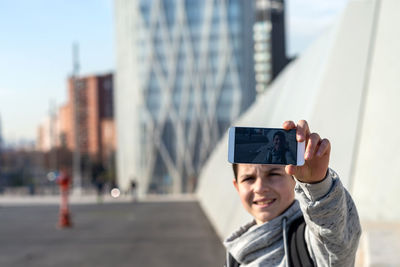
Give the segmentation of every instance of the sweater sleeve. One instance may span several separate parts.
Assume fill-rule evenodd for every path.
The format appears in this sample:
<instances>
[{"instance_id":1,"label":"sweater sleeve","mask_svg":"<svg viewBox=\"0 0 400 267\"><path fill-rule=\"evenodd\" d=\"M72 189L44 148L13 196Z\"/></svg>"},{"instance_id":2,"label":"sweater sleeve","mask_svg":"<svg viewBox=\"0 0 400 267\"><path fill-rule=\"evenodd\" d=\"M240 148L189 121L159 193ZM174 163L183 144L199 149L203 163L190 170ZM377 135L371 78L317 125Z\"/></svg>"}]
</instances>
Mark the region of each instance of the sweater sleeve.
<instances>
[{"instance_id":1,"label":"sweater sleeve","mask_svg":"<svg viewBox=\"0 0 400 267\"><path fill-rule=\"evenodd\" d=\"M350 195L343 186L337 174L329 168L325 179L319 183L315 184L309 184L296 181L295 192L305 219L307 225L306 230L305 237L310 254L317 266L354 266L356 253L361 232L361 227L357 211L354 203Z\"/></svg>"}]
</instances>

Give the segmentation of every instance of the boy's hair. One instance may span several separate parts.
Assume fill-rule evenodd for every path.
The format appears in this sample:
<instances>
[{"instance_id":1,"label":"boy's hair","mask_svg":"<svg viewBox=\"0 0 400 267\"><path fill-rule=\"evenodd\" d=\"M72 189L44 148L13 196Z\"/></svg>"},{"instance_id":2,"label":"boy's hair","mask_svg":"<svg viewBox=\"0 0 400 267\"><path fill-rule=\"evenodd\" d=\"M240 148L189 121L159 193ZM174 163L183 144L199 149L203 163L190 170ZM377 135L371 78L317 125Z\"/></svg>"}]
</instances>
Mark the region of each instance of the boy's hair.
<instances>
[{"instance_id":1,"label":"boy's hair","mask_svg":"<svg viewBox=\"0 0 400 267\"><path fill-rule=\"evenodd\" d=\"M234 174L235 179L237 182L237 176L238 168L238 164L234 163L233 162L232 166Z\"/></svg>"},{"instance_id":2,"label":"boy's hair","mask_svg":"<svg viewBox=\"0 0 400 267\"><path fill-rule=\"evenodd\" d=\"M237 163L233 163L232 166L233 171L234 173L234 177L237 182L238 167L238 164ZM294 179L294 177L292 174L292 178Z\"/></svg>"}]
</instances>

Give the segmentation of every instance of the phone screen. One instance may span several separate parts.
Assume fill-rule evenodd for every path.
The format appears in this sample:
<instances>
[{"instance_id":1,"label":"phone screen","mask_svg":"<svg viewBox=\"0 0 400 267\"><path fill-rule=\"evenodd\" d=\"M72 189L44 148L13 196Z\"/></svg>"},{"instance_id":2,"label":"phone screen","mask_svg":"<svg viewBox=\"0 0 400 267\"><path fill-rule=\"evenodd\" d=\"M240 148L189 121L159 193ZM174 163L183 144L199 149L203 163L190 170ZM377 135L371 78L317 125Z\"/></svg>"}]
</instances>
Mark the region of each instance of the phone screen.
<instances>
[{"instance_id":1,"label":"phone screen","mask_svg":"<svg viewBox=\"0 0 400 267\"><path fill-rule=\"evenodd\" d=\"M233 153L233 163L271 164L289 165L287 164L297 165L297 154L298 147L296 139L296 129L287 130L276 128L260 128L238 127L232 127L234 130L234 142L229 145L234 145L234 149L230 149Z\"/></svg>"}]
</instances>

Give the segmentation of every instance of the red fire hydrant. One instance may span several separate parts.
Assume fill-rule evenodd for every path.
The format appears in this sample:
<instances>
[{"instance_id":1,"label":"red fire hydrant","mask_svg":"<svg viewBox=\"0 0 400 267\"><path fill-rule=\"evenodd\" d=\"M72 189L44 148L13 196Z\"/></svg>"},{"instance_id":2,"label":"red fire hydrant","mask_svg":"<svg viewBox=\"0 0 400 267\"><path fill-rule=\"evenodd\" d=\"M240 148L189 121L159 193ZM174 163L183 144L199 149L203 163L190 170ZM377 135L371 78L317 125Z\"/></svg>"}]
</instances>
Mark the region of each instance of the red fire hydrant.
<instances>
[{"instance_id":1,"label":"red fire hydrant","mask_svg":"<svg viewBox=\"0 0 400 267\"><path fill-rule=\"evenodd\" d=\"M71 227L72 225L70 216L68 203L69 187L71 182L71 178L68 173L66 169L62 169L58 178L57 181L60 187L61 199L60 205L59 222L58 226L61 228Z\"/></svg>"}]
</instances>

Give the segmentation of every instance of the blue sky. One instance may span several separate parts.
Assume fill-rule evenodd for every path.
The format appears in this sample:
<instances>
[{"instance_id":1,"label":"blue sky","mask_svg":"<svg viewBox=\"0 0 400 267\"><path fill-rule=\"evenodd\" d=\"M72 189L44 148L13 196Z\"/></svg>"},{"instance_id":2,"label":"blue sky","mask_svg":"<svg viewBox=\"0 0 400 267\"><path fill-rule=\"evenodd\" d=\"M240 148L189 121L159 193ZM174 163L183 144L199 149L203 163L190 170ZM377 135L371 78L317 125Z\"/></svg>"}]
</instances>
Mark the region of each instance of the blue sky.
<instances>
[{"instance_id":1,"label":"blue sky","mask_svg":"<svg viewBox=\"0 0 400 267\"><path fill-rule=\"evenodd\" d=\"M66 101L67 84L66 80L72 71L72 44L78 41L80 48L80 74L102 73L113 71L115 65L114 44L113 0L0 0L0 115L2 123L2 133L6 140L13 142L20 139L35 139L38 126L48 113L51 102L58 106ZM325 29L340 15L348 0L286 0L287 14L288 46L288 53L292 55L300 53Z\"/></svg>"}]
</instances>

